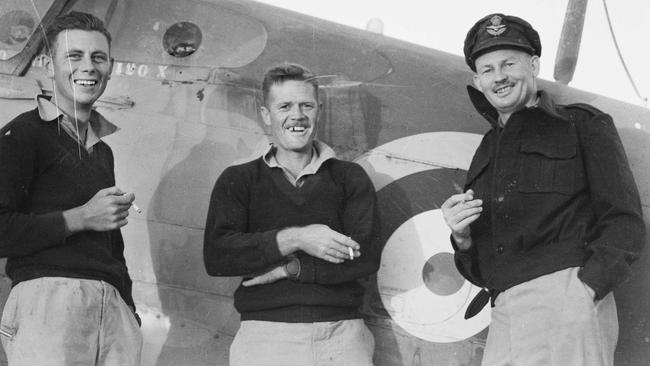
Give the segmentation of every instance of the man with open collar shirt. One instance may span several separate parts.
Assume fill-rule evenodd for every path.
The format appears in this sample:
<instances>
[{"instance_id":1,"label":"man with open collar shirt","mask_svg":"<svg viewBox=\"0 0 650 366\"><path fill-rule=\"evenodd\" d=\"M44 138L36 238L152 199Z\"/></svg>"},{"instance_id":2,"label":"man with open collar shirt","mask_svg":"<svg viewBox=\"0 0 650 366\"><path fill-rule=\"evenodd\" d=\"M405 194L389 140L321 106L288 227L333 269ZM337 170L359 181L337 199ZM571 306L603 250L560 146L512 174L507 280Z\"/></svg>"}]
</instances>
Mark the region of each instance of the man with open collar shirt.
<instances>
[{"instance_id":1,"label":"man with open collar shirt","mask_svg":"<svg viewBox=\"0 0 650 366\"><path fill-rule=\"evenodd\" d=\"M127 224L128 211L134 199L133 193L127 194L115 186L114 163L111 148L101 140L118 129L93 109L93 104L103 93L110 76L113 62L110 56L110 35L101 20L87 13L72 12L56 18L46 31L47 48L50 52L46 64L49 75L53 80L53 96L37 96L37 108L20 115L0 130L0 256L7 257L6 272L11 279L13 287L5 304L0 327L0 337L10 365L139 365L142 339L131 291L132 285L123 253L124 245L120 228Z\"/></svg>"},{"instance_id":2,"label":"man with open collar shirt","mask_svg":"<svg viewBox=\"0 0 650 366\"><path fill-rule=\"evenodd\" d=\"M442 206L444 218L451 229L457 267L464 276L490 293L494 307L482 365L558 365L587 366L612 365L618 334L618 320L612 290L631 276L630 265L640 254L644 241L645 230L638 192L624 151L611 117L589 105L579 104L564 106L555 105L549 95L537 88L541 49L538 33L525 21L517 17L493 13L478 21L467 34L464 50L467 63L474 73L474 87L468 86L470 98L476 109L491 124L475 154L468 172L464 192L450 197Z\"/></svg>"},{"instance_id":3,"label":"man with open collar shirt","mask_svg":"<svg viewBox=\"0 0 650 366\"><path fill-rule=\"evenodd\" d=\"M273 143L262 156L248 163L229 167L218 178L211 197L205 231L204 258L207 271L211 276L243 276L244 280L234 293L234 305L241 315L241 325L230 348L230 366L299 366L340 365L371 366L375 341L359 312L364 290L357 280L375 272L379 264L379 251L372 237L375 223L376 201L374 187L364 170L357 164L336 159L332 148L315 139L320 108L316 78L308 69L296 64L282 64L267 70L262 87L263 94L262 119L272 132Z\"/></svg>"}]
</instances>

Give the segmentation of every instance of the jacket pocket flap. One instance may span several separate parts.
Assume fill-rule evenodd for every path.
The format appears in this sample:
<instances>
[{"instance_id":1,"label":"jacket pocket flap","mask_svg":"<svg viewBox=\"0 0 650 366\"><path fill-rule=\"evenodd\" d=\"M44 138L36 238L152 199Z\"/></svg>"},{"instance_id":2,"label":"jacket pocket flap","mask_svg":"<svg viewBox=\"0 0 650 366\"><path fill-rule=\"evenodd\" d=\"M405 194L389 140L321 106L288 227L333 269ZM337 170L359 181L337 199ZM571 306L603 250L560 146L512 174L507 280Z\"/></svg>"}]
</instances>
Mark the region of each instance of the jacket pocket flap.
<instances>
[{"instance_id":1,"label":"jacket pocket flap","mask_svg":"<svg viewBox=\"0 0 650 366\"><path fill-rule=\"evenodd\" d=\"M565 138L560 139L523 141L520 148L521 152L526 153L539 154L554 159L570 159L576 156L577 150L577 142L575 139Z\"/></svg>"}]
</instances>

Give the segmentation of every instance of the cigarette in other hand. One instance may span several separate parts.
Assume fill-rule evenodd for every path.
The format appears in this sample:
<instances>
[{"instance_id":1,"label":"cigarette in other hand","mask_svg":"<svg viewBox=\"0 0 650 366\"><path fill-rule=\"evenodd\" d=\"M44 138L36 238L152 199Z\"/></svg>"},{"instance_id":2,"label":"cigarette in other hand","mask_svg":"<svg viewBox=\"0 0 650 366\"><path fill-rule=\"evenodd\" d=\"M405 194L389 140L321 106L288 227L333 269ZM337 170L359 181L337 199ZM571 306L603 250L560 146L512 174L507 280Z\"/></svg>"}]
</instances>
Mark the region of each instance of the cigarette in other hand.
<instances>
[{"instance_id":1,"label":"cigarette in other hand","mask_svg":"<svg viewBox=\"0 0 650 366\"><path fill-rule=\"evenodd\" d=\"M142 211L139 207L135 202L134 200L132 203L131 201L131 207L138 213L142 213ZM123 195L125 195L128 193L123 193Z\"/></svg>"},{"instance_id":2,"label":"cigarette in other hand","mask_svg":"<svg viewBox=\"0 0 650 366\"><path fill-rule=\"evenodd\" d=\"M350 247L348 247L348 251L350 259L351 260L355 259L354 258L354 252L352 248Z\"/></svg>"},{"instance_id":3,"label":"cigarette in other hand","mask_svg":"<svg viewBox=\"0 0 650 366\"><path fill-rule=\"evenodd\" d=\"M133 209L138 213L142 213L142 211L139 207L135 202L135 201L131 203Z\"/></svg>"}]
</instances>

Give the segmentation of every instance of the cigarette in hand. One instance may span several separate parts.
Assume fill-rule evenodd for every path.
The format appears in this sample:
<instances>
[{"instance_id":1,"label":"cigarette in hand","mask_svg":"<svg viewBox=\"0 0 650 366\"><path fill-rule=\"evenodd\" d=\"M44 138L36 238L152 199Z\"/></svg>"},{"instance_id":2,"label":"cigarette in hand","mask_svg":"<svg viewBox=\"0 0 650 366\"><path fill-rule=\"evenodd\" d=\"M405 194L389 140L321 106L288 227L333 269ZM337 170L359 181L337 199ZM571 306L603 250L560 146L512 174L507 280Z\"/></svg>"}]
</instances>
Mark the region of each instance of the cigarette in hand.
<instances>
[{"instance_id":1,"label":"cigarette in hand","mask_svg":"<svg viewBox=\"0 0 650 366\"><path fill-rule=\"evenodd\" d=\"M131 207L138 213L142 213L142 211L139 207L135 202L134 200L132 203L131 201ZM123 193L123 195L129 194L127 193Z\"/></svg>"},{"instance_id":2,"label":"cigarette in hand","mask_svg":"<svg viewBox=\"0 0 650 366\"><path fill-rule=\"evenodd\" d=\"M352 260L354 259L354 252L352 248L350 247L348 247L348 253L351 261Z\"/></svg>"},{"instance_id":3,"label":"cigarette in hand","mask_svg":"<svg viewBox=\"0 0 650 366\"><path fill-rule=\"evenodd\" d=\"M138 213L142 213L142 211L139 207L135 202L134 200L131 204L133 209Z\"/></svg>"}]
</instances>

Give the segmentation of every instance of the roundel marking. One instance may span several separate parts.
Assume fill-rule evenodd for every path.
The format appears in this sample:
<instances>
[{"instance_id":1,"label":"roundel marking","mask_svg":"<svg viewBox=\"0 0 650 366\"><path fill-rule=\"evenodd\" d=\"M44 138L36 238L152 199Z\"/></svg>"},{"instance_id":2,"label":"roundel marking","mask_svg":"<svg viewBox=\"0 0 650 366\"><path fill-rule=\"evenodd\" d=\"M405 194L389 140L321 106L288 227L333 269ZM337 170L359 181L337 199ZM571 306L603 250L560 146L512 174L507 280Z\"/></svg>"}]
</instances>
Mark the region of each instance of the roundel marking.
<instances>
[{"instance_id":1,"label":"roundel marking","mask_svg":"<svg viewBox=\"0 0 650 366\"><path fill-rule=\"evenodd\" d=\"M455 293L460 290L464 283L463 277L456 271L454 271L454 259L452 253L439 252L430 257L425 263L422 272L422 279L429 290L435 294L442 296L447 296Z\"/></svg>"},{"instance_id":2,"label":"roundel marking","mask_svg":"<svg viewBox=\"0 0 650 366\"><path fill-rule=\"evenodd\" d=\"M407 332L424 340L441 343L461 341L475 335L489 325L490 311L488 306L472 319L464 320L465 310L479 289L467 281L458 273L453 262L453 250L449 241L450 231L443 219L440 207L447 198L461 190L473 154L481 139L479 135L455 132L437 132L409 136L378 147L358 159L358 163L366 169L376 187L380 217L380 230L379 239L383 246L381 264L377 276L377 287L383 306L392 319Z\"/></svg>"}]
</instances>

